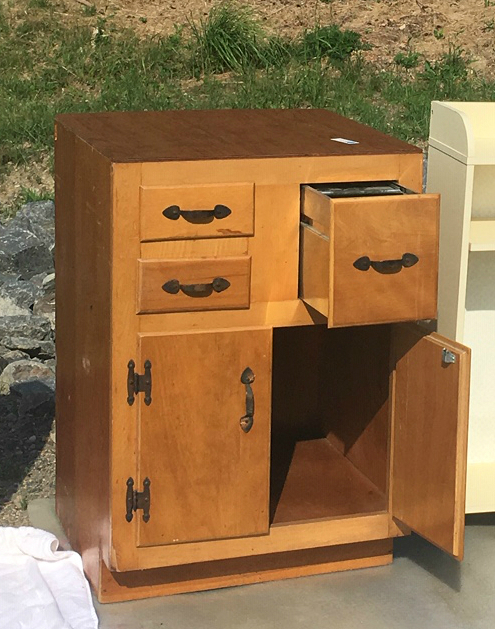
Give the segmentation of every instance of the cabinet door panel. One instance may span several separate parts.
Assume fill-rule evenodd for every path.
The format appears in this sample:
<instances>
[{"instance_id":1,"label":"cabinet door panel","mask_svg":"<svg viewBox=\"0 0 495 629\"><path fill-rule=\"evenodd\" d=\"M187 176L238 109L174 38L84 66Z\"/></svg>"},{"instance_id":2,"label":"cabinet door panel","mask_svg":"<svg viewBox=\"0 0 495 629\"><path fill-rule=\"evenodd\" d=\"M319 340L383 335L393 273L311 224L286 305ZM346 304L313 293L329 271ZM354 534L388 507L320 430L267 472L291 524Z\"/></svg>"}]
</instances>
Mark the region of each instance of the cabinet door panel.
<instances>
[{"instance_id":1,"label":"cabinet door panel","mask_svg":"<svg viewBox=\"0 0 495 629\"><path fill-rule=\"evenodd\" d=\"M138 546L147 546L261 534L268 534L269 456L271 398L271 349L272 333L270 329L253 329L241 331L221 331L140 337L141 363L149 359L152 364L152 403L147 407L140 399L139 420L139 461L140 483L148 476L151 482L151 497L150 520L146 523L139 521ZM246 414L248 387L241 382L241 375L248 366L256 378L251 386L254 397L254 423L248 433L242 430L240 420Z\"/></svg>"},{"instance_id":2,"label":"cabinet door panel","mask_svg":"<svg viewBox=\"0 0 495 629\"><path fill-rule=\"evenodd\" d=\"M416 326L400 326L395 330L394 351L396 364L392 437L391 507L393 516L422 536L459 559L463 557L466 467L470 356L469 349L435 334L426 335ZM451 352L447 356L447 363L443 351Z\"/></svg>"}]
</instances>

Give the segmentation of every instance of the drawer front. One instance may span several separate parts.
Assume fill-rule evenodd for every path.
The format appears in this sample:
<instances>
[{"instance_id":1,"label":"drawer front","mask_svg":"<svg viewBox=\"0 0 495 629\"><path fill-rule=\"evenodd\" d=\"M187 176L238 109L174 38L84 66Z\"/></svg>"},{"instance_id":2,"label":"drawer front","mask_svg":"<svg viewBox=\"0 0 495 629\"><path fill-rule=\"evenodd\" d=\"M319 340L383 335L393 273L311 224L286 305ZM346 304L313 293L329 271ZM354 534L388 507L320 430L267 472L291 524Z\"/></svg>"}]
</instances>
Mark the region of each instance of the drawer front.
<instances>
[{"instance_id":1,"label":"drawer front","mask_svg":"<svg viewBox=\"0 0 495 629\"><path fill-rule=\"evenodd\" d=\"M229 184L165 187L153 187L141 186L140 191L140 219L141 241L230 237L253 235L254 221L254 183L242 183L240 184Z\"/></svg>"},{"instance_id":2,"label":"drawer front","mask_svg":"<svg viewBox=\"0 0 495 629\"><path fill-rule=\"evenodd\" d=\"M139 260L138 278L138 314L147 313L195 311L250 308L250 276L251 258L247 256L242 257L201 259L191 260Z\"/></svg>"},{"instance_id":3,"label":"drawer front","mask_svg":"<svg viewBox=\"0 0 495 629\"><path fill-rule=\"evenodd\" d=\"M301 285L301 298L328 317L328 327L372 323L378 323L435 318L437 305L438 239L439 195L407 195L393 198L385 197L338 199L331 200L321 195L318 211L311 210L314 218L309 220L311 225L302 224Z\"/></svg>"}]
</instances>

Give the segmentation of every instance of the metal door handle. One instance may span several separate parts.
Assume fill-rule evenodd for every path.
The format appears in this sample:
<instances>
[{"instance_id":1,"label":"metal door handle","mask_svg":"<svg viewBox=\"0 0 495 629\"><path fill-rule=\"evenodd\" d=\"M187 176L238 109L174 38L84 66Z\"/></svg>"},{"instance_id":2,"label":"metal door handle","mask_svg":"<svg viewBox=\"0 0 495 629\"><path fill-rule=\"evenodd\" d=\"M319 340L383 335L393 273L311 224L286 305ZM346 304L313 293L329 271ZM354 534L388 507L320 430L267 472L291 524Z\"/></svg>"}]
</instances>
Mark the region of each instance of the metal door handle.
<instances>
[{"instance_id":1,"label":"metal door handle","mask_svg":"<svg viewBox=\"0 0 495 629\"><path fill-rule=\"evenodd\" d=\"M241 376L241 383L245 385L246 389L246 413L240 420L241 429L246 433L250 431L254 422L254 393L251 384L255 381L255 376L252 370L248 366L243 372Z\"/></svg>"},{"instance_id":2,"label":"metal door handle","mask_svg":"<svg viewBox=\"0 0 495 629\"><path fill-rule=\"evenodd\" d=\"M179 280L175 279L170 280L163 284L162 289L169 294L176 294L181 291L188 296L193 297L208 297L214 292L220 293L230 287L230 282L226 279L222 277L215 277L211 283L191 284L181 284Z\"/></svg>"},{"instance_id":3,"label":"metal door handle","mask_svg":"<svg viewBox=\"0 0 495 629\"><path fill-rule=\"evenodd\" d=\"M216 204L213 209L191 210L183 210L177 205L172 205L164 209L162 213L165 217L171 220L178 220L181 216L188 222L196 224L203 224L212 222L215 218L220 220L229 216L232 212L230 208L221 204Z\"/></svg>"},{"instance_id":4,"label":"metal door handle","mask_svg":"<svg viewBox=\"0 0 495 629\"><path fill-rule=\"evenodd\" d=\"M372 268L376 271L382 274L394 274L400 272L403 268L407 268L411 267L417 263L419 259L415 254L405 253L401 259L393 260L373 261L368 256L364 256L356 260L353 264L355 268L362 271L366 271Z\"/></svg>"}]
</instances>

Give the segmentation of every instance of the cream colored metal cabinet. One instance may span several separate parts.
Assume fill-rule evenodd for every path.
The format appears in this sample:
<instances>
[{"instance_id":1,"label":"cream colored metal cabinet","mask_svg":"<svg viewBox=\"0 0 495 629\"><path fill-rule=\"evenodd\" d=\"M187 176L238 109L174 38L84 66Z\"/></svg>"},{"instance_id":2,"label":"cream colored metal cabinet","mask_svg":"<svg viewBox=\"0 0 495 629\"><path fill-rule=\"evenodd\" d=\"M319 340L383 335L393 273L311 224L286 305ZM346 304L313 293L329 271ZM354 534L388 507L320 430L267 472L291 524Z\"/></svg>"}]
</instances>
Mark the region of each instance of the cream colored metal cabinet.
<instances>
[{"instance_id":1,"label":"cream colored metal cabinet","mask_svg":"<svg viewBox=\"0 0 495 629\"><path fill-rule=\"evenodd\" d=\"M469 513L495 511L495 208L495 103L459 102L434 102L432 102L429 147L427 191L441 193L438 332L472 347L471 389L466 511Z\"/></svg>"}]
</instances>

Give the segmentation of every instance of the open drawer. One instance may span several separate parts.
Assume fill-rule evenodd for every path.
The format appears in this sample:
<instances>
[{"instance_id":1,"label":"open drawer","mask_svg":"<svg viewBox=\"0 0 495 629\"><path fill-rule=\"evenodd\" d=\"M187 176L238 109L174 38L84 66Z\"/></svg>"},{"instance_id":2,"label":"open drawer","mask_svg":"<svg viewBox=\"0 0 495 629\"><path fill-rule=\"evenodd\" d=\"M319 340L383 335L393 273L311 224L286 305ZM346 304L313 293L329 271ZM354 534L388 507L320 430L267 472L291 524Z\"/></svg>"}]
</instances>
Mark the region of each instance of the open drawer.
<instances>
[{"instance_id":1,"label":"open drawer","mask_svg":"<svg viewBox=\"0 0 495 629\"><path fill-rule=\"evenodd\" d=\"M439 195L414 193L393 182L374 182L351 184L321 184L302 187L301 204L301 241L299 298L328 318L328 327L436 318L437 303Z\"/></svg>"}]
</instances>

